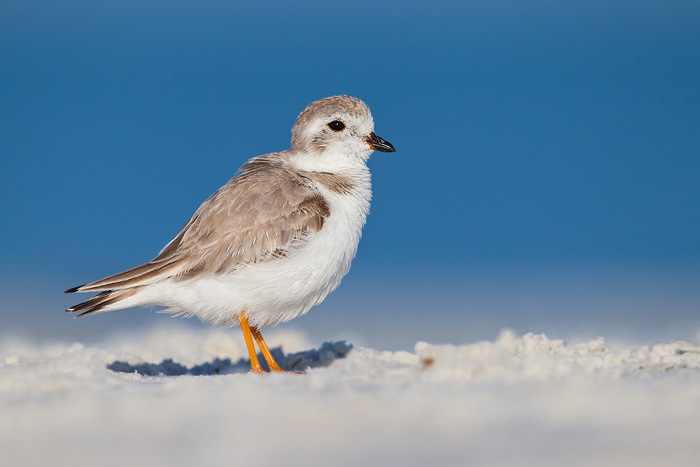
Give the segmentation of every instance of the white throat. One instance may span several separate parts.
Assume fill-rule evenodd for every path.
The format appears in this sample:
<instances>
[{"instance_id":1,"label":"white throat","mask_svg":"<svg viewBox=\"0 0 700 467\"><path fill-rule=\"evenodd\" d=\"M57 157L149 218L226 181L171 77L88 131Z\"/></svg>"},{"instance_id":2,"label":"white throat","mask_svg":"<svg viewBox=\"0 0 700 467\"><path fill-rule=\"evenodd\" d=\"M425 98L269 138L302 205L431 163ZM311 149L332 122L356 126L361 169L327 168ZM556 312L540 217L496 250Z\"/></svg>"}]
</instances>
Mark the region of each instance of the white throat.
<instances>
[{"instance_id":1,"label":"white throat","mask_svg":"<svg viewBox=\"0 0 700 467\"><path fill-rule=\"evenodd\" d=\"M289 161L299 170L311 172L342 173L350 173L359 172L363 173L367 170L366 161L372 151L369 147L366 154L362 153L350 154L344 151L334 151L332 147L323 151L317 152L290 153Z\"/></svg>"}]
</instances>

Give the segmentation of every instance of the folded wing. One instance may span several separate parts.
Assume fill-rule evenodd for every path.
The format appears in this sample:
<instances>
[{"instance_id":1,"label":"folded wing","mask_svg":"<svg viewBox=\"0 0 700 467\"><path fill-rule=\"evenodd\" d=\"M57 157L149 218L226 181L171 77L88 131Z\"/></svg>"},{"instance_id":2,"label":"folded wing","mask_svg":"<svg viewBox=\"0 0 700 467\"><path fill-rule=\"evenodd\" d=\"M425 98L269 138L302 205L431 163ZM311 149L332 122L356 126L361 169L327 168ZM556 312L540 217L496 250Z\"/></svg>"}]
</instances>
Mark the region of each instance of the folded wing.
<instances>
[{"instance_id":1,"label":"folded wing","mask_svg":"<svg viewBox=\"0 0 700 467\"><path fill-rule=\"evenodd\" d=\"M196 276L232 272L253 263L278 260L293 254L312 235L322 229L325 219L330 216L330 209L324 198L313 188L313 184L304 176L286 169L279 154L270 154L253 159L243 166L240 173L204 202L175 238L151 261L112 276L68 290L67 293L97 291L105 292L67 311L77 311L88 309L87 313L99 311L91 308L99 307L107 301L112 305L124 295L132 296L133 292L116 294L119 290L138 288L167 279L186 280Z\"/></svg>"}]
</instances>

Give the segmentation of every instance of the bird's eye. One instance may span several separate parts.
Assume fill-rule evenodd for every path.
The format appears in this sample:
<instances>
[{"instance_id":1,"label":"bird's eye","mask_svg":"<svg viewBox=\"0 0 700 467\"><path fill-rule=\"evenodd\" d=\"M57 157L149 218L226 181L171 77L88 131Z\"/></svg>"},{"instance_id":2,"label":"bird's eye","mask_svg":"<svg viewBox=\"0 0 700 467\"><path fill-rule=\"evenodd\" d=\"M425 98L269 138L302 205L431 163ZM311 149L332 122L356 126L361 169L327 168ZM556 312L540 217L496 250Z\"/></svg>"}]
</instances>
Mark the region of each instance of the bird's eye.
<instances>
[{"instance_id":1,"label":"bird's eye","mask_svg":"<svg viewBox=\"0 0 700 467\"><path fill-rule=\"evenodd\" d=\"M344 130L346 126L345 125L344 123L338 120L336 120L329 123L328 122L328 127L335 131L340 131Z\"/></svg>"}]
</instances>

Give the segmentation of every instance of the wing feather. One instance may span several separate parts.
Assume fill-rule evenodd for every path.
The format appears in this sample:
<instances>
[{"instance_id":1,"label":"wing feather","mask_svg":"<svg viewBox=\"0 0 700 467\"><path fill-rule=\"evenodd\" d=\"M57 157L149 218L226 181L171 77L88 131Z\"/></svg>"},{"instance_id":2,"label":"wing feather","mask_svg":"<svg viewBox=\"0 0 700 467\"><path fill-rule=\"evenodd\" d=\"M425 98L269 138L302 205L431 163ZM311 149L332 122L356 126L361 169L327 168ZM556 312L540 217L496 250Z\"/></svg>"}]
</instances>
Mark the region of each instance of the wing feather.
<instances>
[{"instance_id":1,"label":"wing feather","mask_svg":"<svg viewBox=\"0 0 700 467\"><path fill-rule=\"evenodd\" d=\"M165 246L152 261L112 276L72 289L67 292L84 291L114 290L152 283L174 276L184 280L196 275L214 274L234 270L251 263L276 260L289 256L313 234L321 230L326 218L330 216L329 205L307 177L286 168L282 152L256 157L243 166L240 173L205 201L175 238Z\"/></svg>"}]
</instances>

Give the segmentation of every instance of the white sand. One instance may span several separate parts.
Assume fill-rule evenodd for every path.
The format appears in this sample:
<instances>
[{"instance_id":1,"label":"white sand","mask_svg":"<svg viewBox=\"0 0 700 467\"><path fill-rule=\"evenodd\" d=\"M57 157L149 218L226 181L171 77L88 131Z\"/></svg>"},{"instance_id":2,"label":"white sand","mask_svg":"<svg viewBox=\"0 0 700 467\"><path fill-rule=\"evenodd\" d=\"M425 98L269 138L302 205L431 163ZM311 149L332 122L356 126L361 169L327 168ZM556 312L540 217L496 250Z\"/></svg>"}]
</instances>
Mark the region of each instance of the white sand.
<instances>
[{"instance_id":1,"label":"white sand","mask_svg":"<svg viewBox=\"0 0 700 467\"><path fill-rule=\"evenodd\" d=\"M609 345L602 339L572 345L538 335L517 336L506 331L495 341L462 346L436 346L418 342L414 352L393 352L351 347L341 343L322 347L295 333L267 333L270 345L284 344L286 354L314 348L318 350L288 357L287 364L318 365L305 375L256 375L236 372L244 370L242 339L237 330L191 330L170 327L129 337L116 336L89 347L79 344L42 346L27 340L3 340L0 344L0 466L48 465L57 466L194 465L538 465L656 466L673 464L696 465L700 460L700 347L686 342L641 346ZM112 371L108 366L129 370L139 368L148 375ZM186 371L200 375L165 376Z\"/></svg>"}]
</instances>

